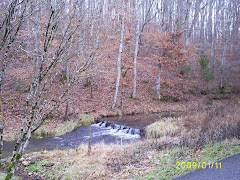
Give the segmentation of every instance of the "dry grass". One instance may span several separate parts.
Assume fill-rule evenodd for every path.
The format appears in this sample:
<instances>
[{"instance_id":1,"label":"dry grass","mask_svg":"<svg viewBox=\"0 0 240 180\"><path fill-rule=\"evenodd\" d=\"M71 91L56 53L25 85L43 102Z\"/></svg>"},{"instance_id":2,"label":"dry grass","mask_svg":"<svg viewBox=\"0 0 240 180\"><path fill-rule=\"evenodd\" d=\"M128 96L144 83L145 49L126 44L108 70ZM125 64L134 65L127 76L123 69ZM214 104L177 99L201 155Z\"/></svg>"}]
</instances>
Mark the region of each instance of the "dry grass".
<instances>
[{"instance_id":1,"label":"dry grass","mask_svg":"<svg viewBox=\"0 0 240 180\"><path fill-rule=\"evenodd\" d=\"M240 139L232 139L214 143L210 143L200 148L192 148L184 146L177 146L178 140L173 138L167 138L163 137L156 140L144 140L140 142L135 142L131 144L123 145L107 145L100 143L92 146L92 152L90 156L87 155L88 149L86 144L82 145L75 149L67 150L63 150L45 151L31 154L24 157L26 160L31 159L31 164L27 167L25 167L25 171L29 172L33 172L33 177L37 177L41 176L44 179L56 179L67 180L84 179L88 180L103 179L129 179L137 176L139 179L143 179L146 175L158 172L153 176L149 176L155 179L169 179L180 174L176 170L176 162L181 161L185 162L190 161L207 161L209 162L218 160L226 156L238 152L240 147ZM214 157L210 156L214 153ZM193 158L192 160L188 158Z\"/></svg>"},{"instance_id":2,"label":"dry grass","mask_svg":"<svg viewBox=\"0 0 240 180\"><path fill-rule=\"evenodd\" d=\"M38 138L50 135L53 135L51 133L51 129L48 127L44 125L41 126L41 127L34 132L34 136L36 137L40 137Z\"/></svg>"},{"instance_id":3,"label":"dry grass","mask_svg":"<svg viewBox=\"0 0 240 180\"><path fill-rule=\"evenodd\" d=\"M231 100L226 98L218 100L212 100L212 98L207 99L204 101L193 102L186 105L185 108L185 113L181 117L175 118L165 118L158 121L146 127L145 134L147 138L158 138L166 136L175 137L179 137L183 144L188 145L196 146L200 146L213 141L223 140L227 138L240 137L240 97L233 96Z\"/></svg>"},{"instance_id":4,"label":"dry grass","mask_svg":"<svg viewBox=\"0 0 240 180\"><path fill-rule=\"evenodd\" d=\"M129 147L129 145L122 146L118 145L107 145L100 143L92 146L91 156L87 156L88 148L86 144L81 145L75 149L65 150L61 150L47 151L40 153L36 153L36 156L32 155L33 159L35 158L38 162L46 159L50 162L54 164L53 166L48 168L46 172L40 173L47 179L55 179L61 177L61 179L73 179L71 180L80 179L104 179L107 175L109 178L109 157L113 157L123 153L125 149ZM45 164L49 164L46 161Z\"/></svg>"},{"instance_id":5,"label":"dry grass","mask_svg":"<svg viewBox=\"0 0 240 180\"><path fill-rule=\"evenodd\" d=\"M39 152L24 156L24 159L29 159L29 155L31 160L30 166L23 170L33 172L36 177L40 175L44 179L66 179L70 180L81 179L91 180L100 179L110 179L118 177L124 178L128 177L132 174L131 169L143 169L148 162L153 158L154 158L155 146L152 145L153 141L149 140L144 140L144 141L121 145L111 144L113 145L107 145L103 143L99 143L92 146L91 156L87 155L88 151L88 147L87 144L83 144L78 147L74 149L64 150L59 150L47 151ZM169 139L162 139L158 140L158 145L162 144L162 147L167 147L163 145L173 141ZM152 170L154 170L154 166L150 166L144 171L147 173Z\"/></svg>"},{"instance_id":6,"label":"dry grass","mask_svg":"<svg viewBox=\"0 0 240 180\"><path fill-rule=\"evenodd\" d=\"M164 118L159 121L157 121L154 123L150 125L145 128L145 134L146 138L159 138L165 136L174 136L180 133L180 128L177 124L177 120L179 119L173 118Z\"/></svg>"},{"instance_id":7,"label":"dry grass","mask_svg":"<svg viewBox=\"0 0 240 180\"><path fill-rule=\"evenodd\" d=\"M190 107L188 111L182 116L182 122L184 127L184 131L182 131L182 139L183 143L187 144L198 145L202 145L211 141L216 141L234 137L240 137L240 102L239 98L237 98L227 101L219 101L211 102L211 105L195 104ZM207 104L210 102L207 100Z\"/></svg>"},{"instance_id":8,"label":"dry grass","mask_svg":"<svg viewBox=\"0 0 240 180\"><path fill-rule=\"evenodd\" d=\"M88 125L92 124L94 121L94 117L90 115L84 114L80 114L79 117L81 125L85 126Z\"/></svg>"},{"instance_id":9,"label":"dry grass","mask_svg":"<svg viewBox=\"0 0 240 180\"><path fill-rule=\"evenodd\" d=\"M57 126L56 128L50 128L47 123L43 125L37 130L34 132L34 136L37 137L54 136L60 136L68 132L70 132L77 128L77 127L82 126L89 125L93 123L94 122L94 118L90 115L80 114L79 117L75 118L70 119L72 120L66 121L65 121Z\"/></svg>"},{"instance_id":10,"label":"dry grass","mask_svg":"<svg viewBox=\"0 0 240 180\"><path fill-rule=\"evenodd\" d=\"M54 132L54 136L60 136L68 132L70 132L74 130L75 129L80 126L79 122L75 120L70 120L72 121L67 121L63 124L62 124L55 129Z\"/></svg>"},{"instance_id":11,"label":"dry grass","mask_svg":"<svg viewBox=\"0 0 240 180\"><path fill-rule=\"evenodd\" d=\"M13 140L17 139L17 133L15 132L5 132L4 137L4 141L15 141Z\"/></svg>"}]
</instances>

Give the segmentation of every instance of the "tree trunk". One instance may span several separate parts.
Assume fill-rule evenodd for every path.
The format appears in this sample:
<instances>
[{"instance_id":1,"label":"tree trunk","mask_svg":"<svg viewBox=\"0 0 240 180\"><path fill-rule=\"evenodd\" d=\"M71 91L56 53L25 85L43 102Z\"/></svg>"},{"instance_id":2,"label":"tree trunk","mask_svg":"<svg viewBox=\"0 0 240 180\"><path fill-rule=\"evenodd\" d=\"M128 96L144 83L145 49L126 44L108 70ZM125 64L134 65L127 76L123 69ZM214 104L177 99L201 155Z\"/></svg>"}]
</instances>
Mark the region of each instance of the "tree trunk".
<instances>
[{"instance_id":1,"label":"tree trunk","mask_svg":"<svg viewBox=\"0 0 240 180\"><path fill-rule=\"evenodd\" d=\"M202 1L203 0L196 0L195 5L195 11L193 20L191 24L191 26L189 30L189 34L188 32L186 40L186 45L190 44L189 43L189 39L191 36L193 29L193 28L195 24L198 19L200 9L200 5Z\"/></svg>"},{"instance_id":2,"label":"tree trunk","mask_svg":"<svg viewBox=\"0 0 240 180\"><path fill-rule=\"evenodd\" d=\"M159 101L161 99L160 88L160 82L161 78L160 80L161 69L161 65L159 63L158 68L157 78L156 85L156 91Z\"/></svg>"},{"instance_id":3,"label":"tree trunk","mask_svg":"<svg viewBox=\"0 0 240 180\"><path fill-rule=\"evenodd\" d=\"M72 96L73 106L73 110L74 118L76 118L76 109L75 96L74 85L73 83L72 90Z\"/></svg>"},{"instance_id":4,"label":"tree trunk","mask_svg":"<svg viewBox=\"0 0 240 180\"><path fill-rule=\"evenodd\" d=\"M221 23L222 35L222 53L221 64L221 68L220 73L221 71L220 78L220 87L223 88L224 86L224 74L225 64L226 44L226 30L225 25L226 27L225 22L226 24L225 17L225 9L223 9L221 13L221 19L222 25Z\"/></svg>"},{"instance_id":5,"label":"tree trunk","mask_svg":"<svg viewBox=\"0 0 240 180\"><path fill-rule=\"evenodd\" d=\"M117 65L117 78L116 83L114 96L113 103L111 109L112 107L112 111L114 109L117 101L117 97L119 89L121 74L121 58L123 46L123 42L124 28L124 15L122 15L121 20L121 31L120 42L119 51Z\"/></svg>"},{"instance_id":6,"label":"tree trunk","mask_svg":"<svg viewBox=\"0 0 240 180\"><path fill-rule=\"evenodd\" d=\"M4 133L3 135L4 120L3 108L2 103L2 94L0 94L0 107L1 113L0 128L0 168L2 165L2 157L3 143L3 137Z\"/></svg>"},{"instance_id":7,"label":"tree trunk","mask_svg":"<svg viewBox=\"0 0 240 180\"><path fill-rule=\"evenodd\" d=\"M132 97L135 98L136 98L136 89L137 83L136 84L137 79L136 81L137 77L137 60L138 52L139 40L140 34L139 30L140 24L140 16L139 18L140 14L139 11L140 9L138 3L137 5L137 0L136 1L136 13L137 17L136 15L137 20L136 33L135 47L134 60L133 78L133 92Z\"/></svg>"},{"instance_id":8,"label":"tree trunk","mask_svg":"<svg viewBox=\"0 0 240 180\"><path fill-rule=\"evenodd\" d=\"M226 40L225 36L223 36L222 49L222 53L221 66L221 70L220 83L220 87L223 88L224 86L224 76L225 62L226 47L225 42L226 44Z\"/></svg>"},{"instance_id":9,"label":"tree trunk","mask_svg":"<svg viewBox=\"0 0 240 180\"><path fill-rule=\"evenodd\" d=\"M123 112L124 107L123 103L124 105L124 84L122 84L122 88L121 99L121 109Z\"/></svg>"},{"instance_id":10,"label":"tree trunk","mask_svg":"<svg viewBox=\"0 0 240 180\"><path fill-rule=\"evenodd\" d=\"M91 125L89 125L89 136L88 149L88 156L92 155L91 154Z\"/></svg>"},{"instance_id":11,"label":"tree trunk","mask_svg":"<svg viewBox=\"0 0 240 180\"><path fill-rule=\"evenodd\" d=\"M65 113L64 120L67 121L68 119L68 114L69 106L70 92L70 88L67 92L67 97L66 104ZM66 70L67 82L67 86L70 82L69 77L69 70L68 65L66 65L67 69Z\"/></svg>"},{"instance_id":12,"label":"tree trunk","mask_svg":"<svg viewBox=\"0 0 240 180\"><path fill-rule=\"evenodd\" d=\"M1 112L0 123L0 166L1 164L3 145L4 119L2 97L2 89L3 83L7 69L8 65L13 59L13 58L8 59L10 54L14 56L12 52L16 51L19 48L17 48L13 46L16 39L21 29L23 23L25 19L25 15L26 9L28 2L27 0L23 0L22 3L24 4L21 8L21 4L16 0L13 0L9 5L6 10L7 10L5 14L2 19L0 19L1 23L0 24L1 35L0 36L0 52L2 55L2 60L0 57L1 63L0 84L0 108Z\"/></svg>"}]
</instances>

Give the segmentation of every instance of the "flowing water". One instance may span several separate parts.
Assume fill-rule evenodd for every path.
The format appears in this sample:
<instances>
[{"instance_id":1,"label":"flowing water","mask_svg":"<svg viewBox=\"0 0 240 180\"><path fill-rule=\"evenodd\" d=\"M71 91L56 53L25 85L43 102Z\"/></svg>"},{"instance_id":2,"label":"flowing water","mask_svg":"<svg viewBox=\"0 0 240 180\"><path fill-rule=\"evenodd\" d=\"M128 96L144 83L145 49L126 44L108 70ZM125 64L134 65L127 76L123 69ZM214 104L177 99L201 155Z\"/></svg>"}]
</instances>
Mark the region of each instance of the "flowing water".
<instances>
[{"instance_id":1,"label":"flowing water","mask_svg":"<svg viewBox=\"0 0 240 180\"><path fill-rule=\"evenodd\" d=\"M83 143L88 143L90 135L91 133L91 143L94 144L98 142L103 142L107 144L111 143L120 144L126 143L132 141L141 139L141 134L143 130L147 125L152 123L158 120L163 117L175 116L177 112L161 112L161 113L141 115L131 115L115 117L109 117L102 119L97 119L95 124L92 124L90 128L90 126L84 126L76 128L75 130L64 135L57 137L49 137L40 139L36 139L32 138L26 150L26 153L44 150L50 150L58 148L59 149L74 148L79 145ZM4 142L3 156L5 157L11 155L15 142Z\"/></svg>"}]
</instances>

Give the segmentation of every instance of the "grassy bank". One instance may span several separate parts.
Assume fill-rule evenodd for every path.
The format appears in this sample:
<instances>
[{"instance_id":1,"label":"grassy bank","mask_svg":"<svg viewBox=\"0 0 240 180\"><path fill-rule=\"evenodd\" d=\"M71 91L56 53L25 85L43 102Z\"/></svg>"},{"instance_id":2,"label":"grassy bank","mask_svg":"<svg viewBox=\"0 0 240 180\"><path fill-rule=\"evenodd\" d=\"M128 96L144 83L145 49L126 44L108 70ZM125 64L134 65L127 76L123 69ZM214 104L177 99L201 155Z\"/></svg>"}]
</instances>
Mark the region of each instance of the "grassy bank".
<instances>
[{"instance_id":1,"label":"grassy bank","mask_svg":"<svg viewBox=\"0 0 240 180\"><path fill-rule=\"evenodd\" d=\"M141 176L137 175L136 179L150 179L162 179L169 180L177 176L185 174L198 168L198 165L205 167L204 163L208 164L206 166L207 169L209 167L208 163L212 164L213 163L223 158L236 153L240 152L240 139L233 139L231 140L226 140L219 142L209 143L200 148L196 147L194 148L190 148L185 146L181 147L177 147L163 151L158 155L155 158L153 163L158 164L156 169L152 171L146 175ZM191 168L187 168L187 163L191 164ZM193 168L193 162L197 163ZM180 162L180 167L179 165L177 162ZM181 165L182 163L182 168Z\"/></svg>"},{"instance_id":2,"label":"grassy bank","mask_svg":"<svg viewBox=\"0 0 240 180\"><path fill-rule=\"evenodd\" d=\"M39 129L34 132L33 137L37 138L41 138L49 136L60 136L68 132L70 132L77 128L78 127L91 124L95 121L94 120L93 116L84 114L80 114L75 118L70 119L70 120L59 122L54 121L53 117L49 119L45 120L47 121L43 123ZM18 137L18 136L17 132L6 132L4 135L4 141L13 141L17 139ZM54 125L52 122L51 121L57 122Z\"/></svg>"},{"instance_id":3,"label":"grassy bank","mask_svg":"<svg viewBox=\"0 0 240 180\"><path fill-rule=\"evenodd\" d=\"M166 137L156 140L145 140L145 141L121 146L119 145L105 145L101 143L93 146L91 156L86 155L88 150L87 145L81 145L75 149L46 151L30 154L25 156L21 160L22 165L21 169L29 178L34 177L40 177L44 179L105 179L118 178L122 179L126 178L145 179L169 179L186 173L194 169L181 168L177 169L176 166L176 162L190 162L203 163L201 162L211 163L230 155L234 154L240 151L240 139L235 138L230 140L227 139L219 142L211 142L201 147L195 147L191 148L187 146L180 146L172 139L167 139Z\"/></svg>"},{"instance_id":4,"label":"grassy bank","mask_svg":"<svg viewBox=\"0 0 240 180\"><path fill-rule=\"evenodd\" d=\"M94 118L90 115L80 114L79 116L75 118L68 121L64 121L63 123L59 124L58 125L56 128L53 128L52 131L48 125L47 127L47 123L43 124L35 133L34 131L34 136L40 138L47 136L60 136L68 132L70 132L77 128L78 127L92 124L94 122Z\"/></svg>"}]
</instances>

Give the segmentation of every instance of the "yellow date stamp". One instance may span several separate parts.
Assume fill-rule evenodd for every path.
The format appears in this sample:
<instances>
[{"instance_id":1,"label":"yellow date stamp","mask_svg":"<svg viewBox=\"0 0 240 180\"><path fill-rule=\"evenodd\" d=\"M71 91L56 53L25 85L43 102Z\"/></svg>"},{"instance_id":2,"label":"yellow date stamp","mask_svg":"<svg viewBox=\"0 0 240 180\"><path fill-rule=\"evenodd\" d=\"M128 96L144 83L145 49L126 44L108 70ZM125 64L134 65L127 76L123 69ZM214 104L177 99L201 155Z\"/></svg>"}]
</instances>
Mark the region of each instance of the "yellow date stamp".
<instances>
[{"instance_id":1,"label":"yellow date stamp","mask_svg":"<svg viewBox=\"0 0 240 180\"><path fill-rule=\"evenodd\" d=\"M201 169L199 168L206 169L206 168L211 169L216 168L216 169L220 168L221 170L222 166L221 162L213 162L215 163L210 162L206 163L207 162L176 162L176 169Z\"/></svg>"}]
</instances>

